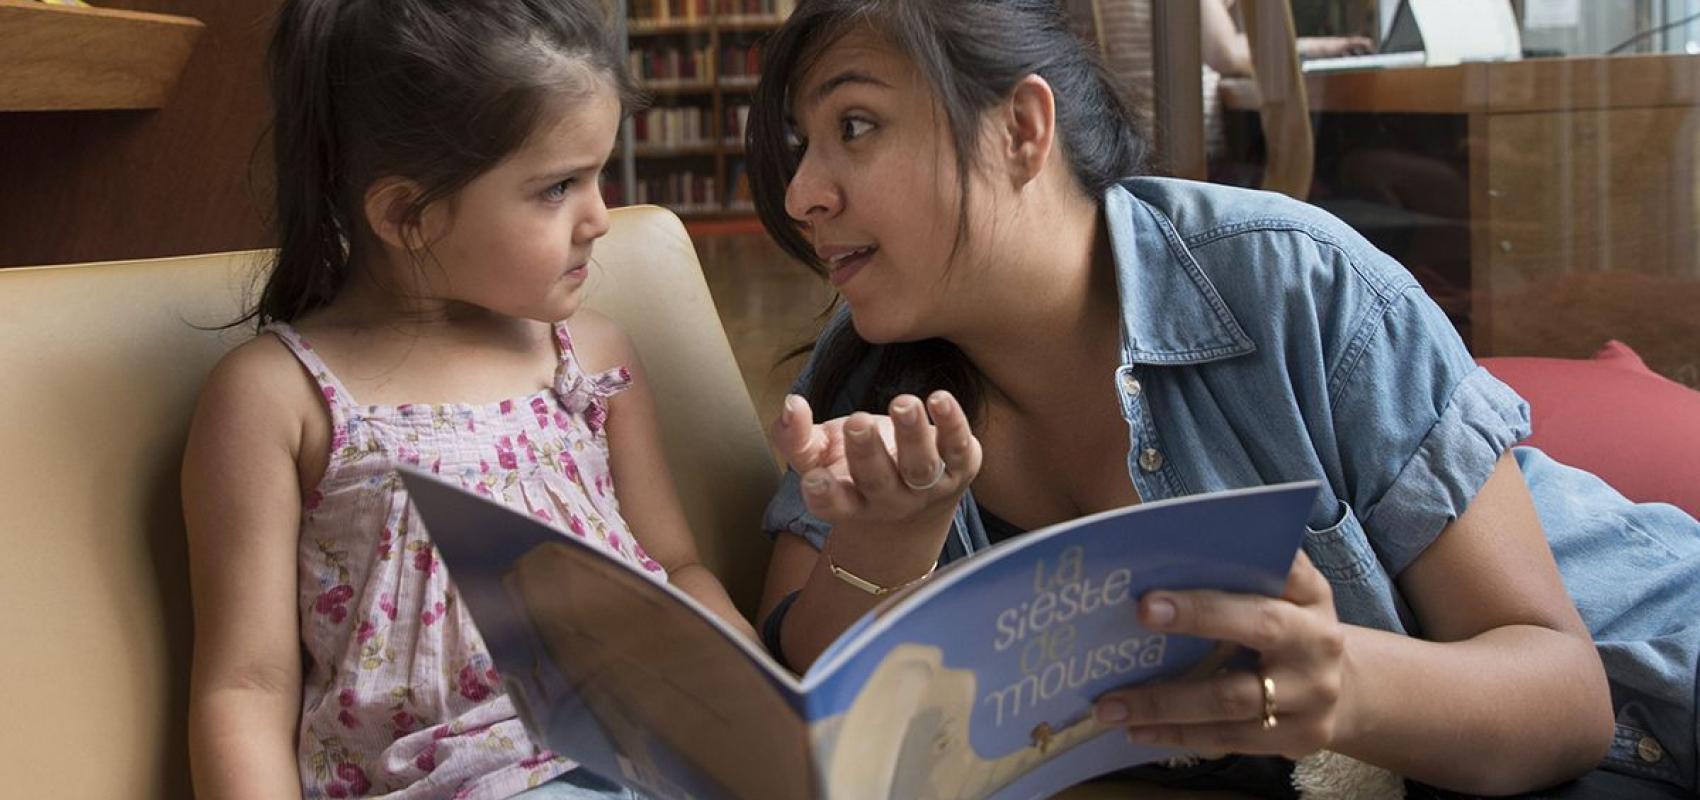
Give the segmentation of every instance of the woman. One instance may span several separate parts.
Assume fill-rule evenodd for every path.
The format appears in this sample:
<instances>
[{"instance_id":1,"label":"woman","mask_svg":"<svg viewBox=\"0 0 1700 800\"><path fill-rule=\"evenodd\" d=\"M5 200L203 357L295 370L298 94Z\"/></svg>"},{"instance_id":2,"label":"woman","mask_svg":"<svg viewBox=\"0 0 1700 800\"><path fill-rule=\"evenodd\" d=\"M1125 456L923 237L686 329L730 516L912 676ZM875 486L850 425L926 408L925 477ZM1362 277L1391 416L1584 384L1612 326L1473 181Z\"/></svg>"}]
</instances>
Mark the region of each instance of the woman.
<instances>
[{"instance_id":1,"label":"woman","mask_svg":"<svg viewBox=\"0 0 1700 800\"><path fill-rule=\"evenodd\" d=\"M829 324L773 432L792 468L765 521L776 542L760 619L769 647L800 670L886 590L925 579L937 562L965 557L1025 530L1116 506L1203 491L1318 477L1325 486L1283 598L1158 591L1140 599L1141 622L1155 629L1240 642L1260 652L1260 668L1178 685L1132 688L1103 697L1096 713L1139 739L1198 751L1280 757L1217 760L1181 774L1262 793L1288 792L1289 759L1327 749L1391 770L1422 792L1514 794L1588 775L1569 792L1692 792L1700 525L1671 506L1631 506L1599 481L1514 444L1529 432L1526 404L1474 363L1444 317L1405 270L1324 212L1273 195L1138 176L1147 151L1101 67L1070 33L1053 0L805 0L772 42L751 121L749 148L756 203L771 236L837 287L848 307ZM1269 699L1278 701L1278 725L1259 722Z\"/></svg>"}]
</instances>

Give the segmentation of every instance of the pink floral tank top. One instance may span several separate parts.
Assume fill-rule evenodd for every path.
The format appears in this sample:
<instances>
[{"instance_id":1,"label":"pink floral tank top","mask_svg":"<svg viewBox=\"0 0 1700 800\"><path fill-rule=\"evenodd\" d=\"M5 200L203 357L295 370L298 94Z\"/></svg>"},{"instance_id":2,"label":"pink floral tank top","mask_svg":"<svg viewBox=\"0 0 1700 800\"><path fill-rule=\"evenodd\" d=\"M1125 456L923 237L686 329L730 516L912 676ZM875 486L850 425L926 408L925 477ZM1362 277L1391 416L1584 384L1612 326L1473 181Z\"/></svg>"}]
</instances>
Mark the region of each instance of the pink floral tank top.
<instances>
[{"instance_id":1,"label":"pink floral tank top","mask_svg":"<svg viewBox=\"0 0 1700 800\"><path fill-rule=\"evenodd\" d=\"M568 329L555 325L559 363L553 387L527 397L487 404L369 406L358 404L294 328L278 322L267 328L291 349L317 383L330 414L333 440L326 474L304 501L298 556L299 608L304 656L304 696L298 743L300 774L305 798L505 798L573 769L573 762L532 746L480 638L396 474L396 464L420 465L471 490L552 523L564 535L586 539L664 580L664 573L628 533L612 490L605 431L607 399L630 384L624 367L588 376L575 358Z\"/></svg>"}]
</instances>

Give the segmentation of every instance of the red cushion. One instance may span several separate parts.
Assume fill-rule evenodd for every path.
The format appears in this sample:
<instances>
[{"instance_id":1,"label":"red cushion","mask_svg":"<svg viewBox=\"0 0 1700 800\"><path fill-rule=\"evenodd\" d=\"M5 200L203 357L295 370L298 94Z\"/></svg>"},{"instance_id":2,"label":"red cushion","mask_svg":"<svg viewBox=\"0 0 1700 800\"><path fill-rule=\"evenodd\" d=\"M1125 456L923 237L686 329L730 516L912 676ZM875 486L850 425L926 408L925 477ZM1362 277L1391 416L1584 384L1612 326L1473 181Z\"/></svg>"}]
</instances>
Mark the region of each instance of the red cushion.
<instances>
[{"instance_id":1,"label":"red cushion","mask_svg":"<svg viewBox=\"0 0 1700 800\"><path fill-rule=\"evenodd\" d=\"M1652 372L1629 346L1613 339L1590 359L1503 357L1478 359L1481 364L1530 402L1533 434L1525 443L1541 449L1556 460L1594 473L1635 502L1669 502L1700 518L1700 393Z\"/></svg>"}]
</instances>

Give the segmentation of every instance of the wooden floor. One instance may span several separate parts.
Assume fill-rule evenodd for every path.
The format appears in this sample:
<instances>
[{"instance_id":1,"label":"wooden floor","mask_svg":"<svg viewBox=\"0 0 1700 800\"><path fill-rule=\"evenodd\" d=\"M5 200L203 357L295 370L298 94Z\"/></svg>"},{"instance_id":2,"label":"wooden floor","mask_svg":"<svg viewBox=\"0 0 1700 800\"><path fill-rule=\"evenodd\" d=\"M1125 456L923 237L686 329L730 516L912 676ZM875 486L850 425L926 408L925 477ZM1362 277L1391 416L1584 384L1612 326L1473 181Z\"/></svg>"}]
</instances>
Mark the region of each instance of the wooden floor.
<instances>
[{"instance_id":1,"label":"wooden floor","mask_svg":"<svg viewBox=\"0 0 1700 800\"><path fill-rule=\"evenodd\" d=\"M828 285L807 269L793 261L762 233L692 233L710 290L763 425L772 423L790 386L803 363L802 357L779 363L785 353L812 341L826 319L822 314L834 296Z\"/></svg>"}]
</instances>

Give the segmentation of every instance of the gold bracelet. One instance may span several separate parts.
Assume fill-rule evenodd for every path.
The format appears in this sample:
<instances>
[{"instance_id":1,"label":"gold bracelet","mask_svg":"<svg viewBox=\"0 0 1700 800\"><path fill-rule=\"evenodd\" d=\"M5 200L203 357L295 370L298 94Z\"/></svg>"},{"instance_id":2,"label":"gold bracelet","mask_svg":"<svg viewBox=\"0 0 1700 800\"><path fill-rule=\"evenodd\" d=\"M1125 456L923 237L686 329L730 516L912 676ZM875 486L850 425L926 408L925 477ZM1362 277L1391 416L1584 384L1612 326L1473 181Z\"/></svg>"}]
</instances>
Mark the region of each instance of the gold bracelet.
<instances>
[{"instance_id":1,"label":"gold bracelet","mask_svg":"<svg viewBox=\"0 0 1700 800\"><path fill-rule=\"evenodd\" d=\"M840 580L864 592L874 596L882 596L908 588L924 580L932 575L937 567L937 561L932 565L924 575L899 585L890 587L882 586L859 576L845 569L834 563L830 555L826 555L827 565L831 573Z\"/></svg>"}]
</instances>

